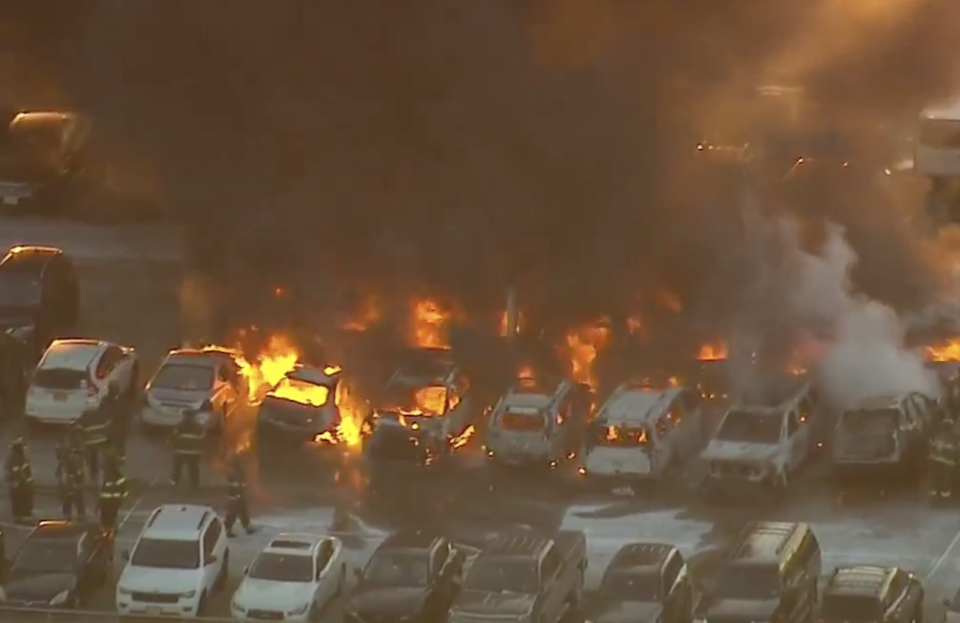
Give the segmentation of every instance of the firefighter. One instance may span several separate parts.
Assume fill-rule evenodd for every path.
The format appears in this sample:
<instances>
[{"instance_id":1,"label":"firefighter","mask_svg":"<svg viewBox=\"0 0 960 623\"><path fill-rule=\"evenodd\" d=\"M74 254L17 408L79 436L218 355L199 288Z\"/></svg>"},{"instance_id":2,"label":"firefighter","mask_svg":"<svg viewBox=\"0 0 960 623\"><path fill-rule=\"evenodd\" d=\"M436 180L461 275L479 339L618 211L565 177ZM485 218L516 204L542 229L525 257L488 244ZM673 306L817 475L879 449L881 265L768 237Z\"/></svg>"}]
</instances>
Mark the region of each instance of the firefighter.
<instances>
[{"instance_id":1,"label":"firefighter","mask_svg":"<svg viewBox=\"0 0 960 623\"><path fill-rule=\"evenodd\" d=\"M100 472L100 466L102 455L109 442L108 430L109 424L106 418L106 412L101 408L95 408L84 411L78 421L83 431L85 449L89 475L95 482Z\"/></svg>"},{"instance_id":2,"label":"firefighter","mask_svg":"<svg viewBox=\"0 0 960 623\"><path fill-rule=\"evenodd\" d=\"M197 422L197 412L193 410L188 410L183 413L183 418L174 431L173 445L174 451L174 457L171 481L174 485L179 484L181 474L184 469L188 471L191 484L194 489L199 488L199 466L202 453L205 434L203 427Z\"/></svg>"},{"instance_id":3,"label":"firefighter","mask_svg":"<svg viewBox=\"0 0 960 623\"><path fill-rule=\"evenodd\" d=\"M33 513L34 496L32 470L30 463L26 455L26 444L22 437L18 437L11 444L5 467L5 473L10 495L12 515L15 521L30 519Z\"/></svg>"},{"instance_id":4,"label":"firefighter","mask_svg":"<svg viewBox=\"0 0 960 623\"><path fill-rule=\"evenodd\" d=\"M99 511L101 527L107 532L112 533L117 529L118 514L124 500L128 495L126 479L122 473L115 457L110 454L104 459L104 472L99 494Z\"/></svg>"},{"instance_id":5,"label":"firefighter","mask_svg":"<svg viewBox=\"0 0 960 623\"><path fill-rule=\"evenodd\" d=\"M57 448L57 465L55 474L58 485L58 493L62 506L62 511L65 518L72 518L75 510L78 519L85 520L86 512L83 491L83 473L82 456L78 457L70 446L69 439L65 437Z\"/></svg>"},{"instance_id":6,"label":"firefighter","mask_svg":"<svg viewBox=\"0 0 960 623\"><path fill-rule=\"evenodd\" d=\"M79 420L71 424L62 443L71 460L73 466L78 471L81 485L85 482L85 473L86 451L85 436L82 424Z\"/></svg>"},{"instance_id":7,"label":"firefighter","mask_svg":"<svg viewBox=\"0 0 960 623\"><path fill-rule=\"evenodd\" d=\"M247 495L247 485L241 456L237 455L231 458L227 479L227 511L225 521L227 536L232 539L235 535L233 527L238 519L248 535L255 531L250 522Z\"/></svg>"},{"instance_id":8,"label":"firefighter","mask_svg":"<svg viewBox=\"0 0 960 623\"><path fill-rule=\"evenodd\" d=\"M957 430L956 424L950 421L943 421L940 426L938 432L930 442L929 459L929 479L930 483L929 494L931 498L948 499L954 496L957 489L957 475L960 468L960 435Z\"/></svg>"}]
</instances>

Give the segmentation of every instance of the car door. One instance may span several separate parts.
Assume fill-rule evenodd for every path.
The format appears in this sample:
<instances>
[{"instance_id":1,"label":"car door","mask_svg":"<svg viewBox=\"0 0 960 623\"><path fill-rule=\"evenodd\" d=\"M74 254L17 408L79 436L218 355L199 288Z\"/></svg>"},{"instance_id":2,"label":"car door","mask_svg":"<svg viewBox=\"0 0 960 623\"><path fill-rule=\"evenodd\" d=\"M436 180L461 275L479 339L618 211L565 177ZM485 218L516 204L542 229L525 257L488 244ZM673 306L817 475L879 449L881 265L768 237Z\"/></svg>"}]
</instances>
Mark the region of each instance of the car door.
<instances>
[{"instance_id":1,"label":"car door","mask_svg":"<svg viewBox=\"0 0 960 623\"><path fill-rule=\"evenodd\" d=\"M122 355L122 351L114 345L110 345L105 348L98 361L94 373L96 384L99 391L103 392L110 382L115 381L115 371L118 363Z\"/></svg>"},{"instance_id":2,"label":"car door","mask_svg":"<svg viewBox=\"0 0 960 623\"><path fill-rule=\"evenodd\" d=\"M317 549L314 559L314 576L317 584L314 593L314 602L319 605L325 604L333 597L337 587L337 583L338 579L332 571L332 567L334 556L334 543L329 539L325 539Z\"/></svg>"},{"instance_id":3,"label":"car door","mask_svg":"<svg viewBox=\"0 0 960 623\"><path fill-rule=\"evenodd\" d=\"M110 361L109 367L106 372L106 381L109 383L115 383L121 391L127 390L131 382L131 371L133 360L132 356L125 354L121 348L115 345L109 345L107 349L105 356L109 355Z\"/></svg>"},{"instance_id":4,"label":"car door","mask_svg":"<svg viewBox=\"0 0 960 623\"><path fill-rule=\"evenodd\" d=\"M222 563L223 552L218 550L221 550L220 538L223 532L222 524L218 518L214 518L204 533L202 543L204 586L209 589L213 586L219 573L220 567Z\"/></svg>"}]
</instances>

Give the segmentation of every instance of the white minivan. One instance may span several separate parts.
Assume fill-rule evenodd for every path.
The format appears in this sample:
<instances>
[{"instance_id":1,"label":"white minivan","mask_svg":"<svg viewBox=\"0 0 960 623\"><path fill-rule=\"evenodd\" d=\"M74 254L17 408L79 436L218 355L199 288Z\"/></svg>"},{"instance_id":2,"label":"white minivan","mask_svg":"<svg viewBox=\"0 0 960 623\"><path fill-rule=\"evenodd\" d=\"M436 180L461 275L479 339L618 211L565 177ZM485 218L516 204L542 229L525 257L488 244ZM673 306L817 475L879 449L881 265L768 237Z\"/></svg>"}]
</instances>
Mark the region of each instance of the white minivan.
<instances>
[{"instance_id":1,"label":"white minivan","mask_svg":"<svg viewBox=\"0 0 960 623\"><path fill-rule=\"evenodd\" d=\"M127 563L118 580L116 595L117 610L122 615L158 615L191 618L203 615L207 604L214 593L223 590L227 585L229 565L229 552L224 526L214 510L206 505L162 505L153 511L130 553L124 553Z\"/></svg>"}]
</instances>

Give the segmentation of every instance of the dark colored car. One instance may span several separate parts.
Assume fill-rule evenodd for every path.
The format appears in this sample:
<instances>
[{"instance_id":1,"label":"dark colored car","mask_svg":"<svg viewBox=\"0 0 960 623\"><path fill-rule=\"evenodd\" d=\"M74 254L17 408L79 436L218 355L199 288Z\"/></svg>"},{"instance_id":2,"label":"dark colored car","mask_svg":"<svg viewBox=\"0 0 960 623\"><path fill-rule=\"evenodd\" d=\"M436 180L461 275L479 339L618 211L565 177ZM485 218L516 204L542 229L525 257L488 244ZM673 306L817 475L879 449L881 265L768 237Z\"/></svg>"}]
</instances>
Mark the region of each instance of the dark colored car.
<instances>
[{"instance_id":1,"label":"dark colored car","mask_svg":"<svg viewBox=\"0 0 960 623\"><path fill-rule=\"evenodd\" d=\"M61 214L69 210L83 190L91 125L90 120L73 112L54 111L18 112L0 132L0 207L5 212L24 212L51 214Z\"/></svg>"},{"instance_id":2,"label":"dark colored car","mask_svg":"<svg viewBox=\"0 0 960 623\"><path fill-rule=\"evenodd\" d=\"M693 600L693 588L685 561L676 547L667 544L649 543L632 543L624 546L615 554L603 576L596 598L589 608L587 619L596 623L688 623L692 620Z\"/></svg>"},{"instance_id":3,"label":"dark colored car","mask_svg":"<svg viewBox=\"0 0 960 623\"><path fill-rule=\"evenodd\" d=\"M0 261L0 329L28 346L37 359L58 333L73 328L78 321L80 300L78 279L72 262L60 248L30 245L12 247Z\"/></svg>"},{"instance_id":4,"label":"dark colored car","mask_svg":"<svg viewBox=\"0 0 960 623\"><path fill-rule=\"evenodd\" d=\"M86 524L63 521L41 521L29 534L11 560L2 580L3 603L17 607L56 608L74 608L87 602L110 578L114 550L112 537L97 527Z\"/></svg>"},{"instance_id":5,"label":"dark colored car","mask_svg":"<svg viewBox=\"0 0 960 623\"><path fill-rule=\"evenodd\" d=\"M442 621L460 590L464 558L447 538L423 530L400 531L386 538L377 549L362 572L357 570L358 583L354 594L347 607L345 623L368 623L374 621Z\"/></svg>"},{"instance_id":6,"label":"dark colored car","mask_svg":"<svg viewBox=\"0 0 960 623\"><path fill-rule=\"evenodd\" d=\"M862 565L836 568L823 590L819 619L824 623L846 623L854 621L869 621L879 623L912 623L923 621L924 599L924 590L921 582L914 575L896 567Z\"/></svg>"}]
</instances>

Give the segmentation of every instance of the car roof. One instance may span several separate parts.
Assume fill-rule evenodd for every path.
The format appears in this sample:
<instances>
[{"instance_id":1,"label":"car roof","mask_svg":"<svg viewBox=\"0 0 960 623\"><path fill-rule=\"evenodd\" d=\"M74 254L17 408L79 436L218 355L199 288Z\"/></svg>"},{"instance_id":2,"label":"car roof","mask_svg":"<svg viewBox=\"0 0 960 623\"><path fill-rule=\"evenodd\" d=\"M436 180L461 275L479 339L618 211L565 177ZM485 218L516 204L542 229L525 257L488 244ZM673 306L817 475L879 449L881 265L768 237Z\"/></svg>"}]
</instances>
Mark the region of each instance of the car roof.
<instances>
[{"instance_id":1,"label":"car roof","mask_svg":"<svg viewBox=\"0 0 960 623\"><path fill-rule=\"evenodd\" d=\"M187 504L168 504L157 507L150 516L141 536L151 538L174 540L197 540L208 523L216 517L216 512L211 508L207 506Z\"/></svg>"},{"instance_id":2,"label":"car roof","mask_svg":"<svg viewBox=\"0 0 960 623\"><path fill-rule=\"evenodd\" d=\"M847 567L838 567L830 577L827 585L826 592L865 596L881 596L889 587L898 568L869 565L858 565Z\"/></svg>"},{"instance_id":3,"label":"car roof","mask_svg":"<svg viewBox=\"0 0 960 623\"><path fill-rule=\"evenodd\" d=\"M662 391L639 387L632 384L624 384L617 388L598 412L597 419L610 423L623 422L644 422L656 419L669 408L673 401L684 389L674 388Z\"/></svg>"},{"instance_id":4,"label":"car roof","mask_svg":"<svg viewBox=\"0 0 960 623\"><path fill-rule=\"evenodd\" d=\"M264 549L263 552L278 553L289 555L311 555L316 549L326 538L322 536L303 533L280 533L273 537Z\"/></svg>"},{"instance_id":5,"label":"car roof","mask_svg":"<svg viewBox=\"0 0 960 623\"><path fill-rule=\"evenodd\" d=\"M58 247L35 245L18 245L11 247L0 262L0 267L6 266L11 267L15 265L19 268L25 265L33 265L40 273L44 269L51 260L64 254L62 249Z\"/></svg>"},{"instance_id":6,"label":"car roof","mask_svg":"<svg viewBox=\"0 0 960 623\"><path fill-rule=\"evenodd\" d=\"M285 376L291 379L302 381L316 385L327 386L331 385L337 382L342 371L339 367L329 366L322 368L299 364Z\"/></svg>"},{"instance_id":7,"label":"car roof","mask_svg":"<svg viewBox=\"0 0 960 623\"><path fill-rule=\"evenodd\" d=\"M381 544L380 548L418 550L429 550L441 537L436 533L432 531L420 529L412 529L398 531L386 537Z\"/></svg>"},{"instance_id":8,"label":"car roof","mask_svg":"<svg viewBox=\"0 0 960 623\"><path fill-rule=\"evenodd\" d=\"M42 360L42 367L46 369L53 368L62 368L78 370L87 369L106 348L109 344L103 341L84 339L57 339L50 344Z\"/></svg>"},{"instance_id":9,"label":"car roof","mask_svg":"<svg viewBox=\"0 0 960 623\"><path fill-rule=\"evenodd\" d=\"M61 111L24 111L16 114L9 124L14 125L19 121L65 121L77 119L76 113Z\"/></svg>"},{"instance_id":10,"label":"car roof","mask_svg":"<svg viewBox=\"0 0 960 623\"><path fill-rule=\"evenodd\" d=\"M789 544L798 542L796 537L804 535L808 529L807 524L799 523L768 521L760 521L747 526L742 532L738 543L731 553L730 559L737 562L779 563L785 555L789 555L793 548L787 548Z\"/></svg>"},{"instance_id":11,"label":"car roof","mask_svg":"<svg viewBox=\"0 0 960 623\"><path fill-rule=\"evenodd\" d=\"M661 543L630 543L620 548L615 554L609 565L608 569L625 569L648 568L659 569L666 561L670 555L676 548L672 545Z\"/></svg>"},{"instance_id":12,"label":"car roof","mask_svg":"<svg viewBox=\"0 0 960 623\"><path fill-rule=\"evenodd\" d=\"M748 387L737 396L731 409L739 411L784 411L796 401L807 393L811 382L803 376L786 375L770 377Z\"/></svg>"},{"instance_id":13,"label":"car roof","mask_svg":"<svg viewBox=\"0 0 960 623\"><path fill-rule=\"evenodd\" d=\"M549 538L539 534L527 531L509 531L498 536L482 551L481 556L536 556L550 542Z\"/></svg>"},{"instance_id":14,"label":"car roof","mask_svg":"<svg viewBox=\"0 0 960 623\"><path fill-rule=\"evenodd\" d=\"M177 349L179 350L170 351L162 363L161 367L168 365L178 365L207 366L212 367L218 364L227 355L215 352L205 352L200 350L184 349Z\"/></svg>"}]
</instances>

